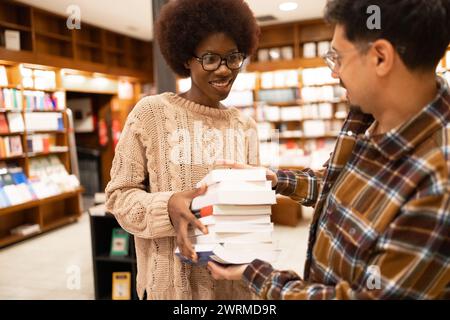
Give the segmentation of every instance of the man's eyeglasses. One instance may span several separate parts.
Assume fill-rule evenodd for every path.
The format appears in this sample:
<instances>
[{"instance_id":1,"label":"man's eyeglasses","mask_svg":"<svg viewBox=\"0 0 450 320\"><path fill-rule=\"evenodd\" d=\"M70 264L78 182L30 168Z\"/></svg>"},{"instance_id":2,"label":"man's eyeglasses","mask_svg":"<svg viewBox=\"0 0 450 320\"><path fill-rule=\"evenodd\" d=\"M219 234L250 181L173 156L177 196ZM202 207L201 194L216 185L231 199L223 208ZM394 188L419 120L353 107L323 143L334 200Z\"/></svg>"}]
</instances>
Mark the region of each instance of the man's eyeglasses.
<instances>
[{"instance_id":1,"label":"man's eyeglasses","mask_svg":"<svg viewBox=\"0 0 450 320\"><path fill-rule=\"evenodd\" d=\"M340 54L333 50L330 50L324 55L322 57L326 63L329 68L334 72L340 67L342 58ZM372 46L373 42L369 42L363 47L357 47L347 50L341 52L341 53L352 52L350 51L361 50L366 50Z\"/></svg>"},{"instance_id":2,"label":"man's eyeglasses","mask_svg":"<svg viewBox=\"0 0 450 320\"><path fill-rule=\"evenodd\" d=\"M241 68L246 57L244 54L238 52L234 52L223 57L218 54L212 53L206 53L200 57L194 56L200 63L205 71L216 71L223 64L224 60L226 65L231 71L237 70Z\"/></svg>"},{"instance_id":3,"label":"man's eyeglasses","mask_svg":"<svg viewBox=\"0 0 450 320\"><path fill-rule=\"evenodd\" d=\"M340 60L341 58L337 52L329 50L325 55L321 56L329 68L333 71L337 70L336 69L336 66L340 65Z\"/></svg>"}]
</instances>

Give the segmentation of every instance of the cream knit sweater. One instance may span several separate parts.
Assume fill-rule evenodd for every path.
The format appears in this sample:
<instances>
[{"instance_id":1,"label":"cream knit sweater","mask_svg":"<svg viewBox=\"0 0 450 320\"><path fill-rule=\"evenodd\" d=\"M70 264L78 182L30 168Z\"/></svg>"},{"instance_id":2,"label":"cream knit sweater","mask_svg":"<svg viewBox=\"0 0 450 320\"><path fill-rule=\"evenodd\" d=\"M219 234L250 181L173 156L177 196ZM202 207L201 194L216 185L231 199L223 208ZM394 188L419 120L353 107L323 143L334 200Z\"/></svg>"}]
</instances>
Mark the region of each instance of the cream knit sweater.
<instances>
[{"instance_id":1,"label":"cream knit sweater","mask_svg":"<svg viewBox=\"0 0 450 320\"><path fill-rule=\"evenodd\" d=\"M111 179L106 189L106 207L116 218L119 223L125 230L134 235L138 266L137 285L137 293L141 299L146 289L148 299L251 299L256 297L239 281L214 281L204 266L194 266L182 263L174 254L176 246L175 230L171 224L167 209L168 200L174 192L189 190L211 170L215 159L227 159L257 165L259 161L258 146L255 121L241 115L237 108L219 109L199 105L172 93L165 93L161 95L146 97L139 101L129 115L115 152L111 174Z\"/></svg>"}]
</instances>

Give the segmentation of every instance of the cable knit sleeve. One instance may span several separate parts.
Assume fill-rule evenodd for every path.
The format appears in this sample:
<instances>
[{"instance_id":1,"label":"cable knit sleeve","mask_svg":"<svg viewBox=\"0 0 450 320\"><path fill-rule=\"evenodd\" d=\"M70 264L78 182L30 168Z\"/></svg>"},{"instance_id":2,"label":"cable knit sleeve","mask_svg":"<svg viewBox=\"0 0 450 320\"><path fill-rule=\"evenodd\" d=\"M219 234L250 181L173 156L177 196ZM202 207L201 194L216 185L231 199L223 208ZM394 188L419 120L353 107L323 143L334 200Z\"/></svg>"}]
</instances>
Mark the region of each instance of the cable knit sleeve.
<instances>
[{"instance_id":1,"label":"cable knit sleeve","mask_svg":"<svg viewBox=\"0 0 450 320\"><path fill-rule=\"evenodd\" d=\"M257 130L257 126L256 121L252 118L249 117L247 125L246 141L247 153L247 163L254 166L258 166L260 165L259 142L259 138Z\"/></svg>"},{"instance_id":2,"label":"cable knit sleeve","mask_svg":"<svg viewBox=\"0 0 450 320\"><path fill-rule=\"evenodd\" d=\"M144 130L140 130L140 121L136 114L140 108L138 104L130 114L127 120L116 149L111 171L111 179L106 188L106 209L113 214L122 228L137 237L151 239L171 236L175 236L175 231L170 221L167 209L168 200L174 192L161 192L149 193L149 174L147 168L147 164L149 160L146 155L146 148L151 148L148 144L148 139L143 139Z\"/></svg>"}]
</instances>

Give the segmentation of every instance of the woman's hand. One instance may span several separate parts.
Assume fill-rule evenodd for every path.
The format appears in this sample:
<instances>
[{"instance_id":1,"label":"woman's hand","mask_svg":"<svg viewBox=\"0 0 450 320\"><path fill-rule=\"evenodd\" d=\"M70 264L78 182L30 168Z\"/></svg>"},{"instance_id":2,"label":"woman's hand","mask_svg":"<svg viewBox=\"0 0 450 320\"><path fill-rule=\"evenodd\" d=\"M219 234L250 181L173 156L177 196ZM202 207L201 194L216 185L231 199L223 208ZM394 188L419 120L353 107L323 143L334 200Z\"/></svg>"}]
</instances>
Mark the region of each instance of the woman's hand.
<instances>
[{"instance_id":1,"label":"woman's hand","mask_svg":"<svg viewBox=\"0 0 450 320\"><path fill-rule=\"evenodd\" d=\"M239 280L241 279L244 272L248 265L249 264L236 265L226 266L228 267L221 266L211 261L209 261L207 265L208 270L210 271L213 278L217 280Z\"/></svg>"},{"instance_id":2,"label":"woman's hand","mask_svg":"<svg viewBox=\"0 0 450 320\"><path fill-rule=\"evenodd\" d=\"M197 261L197 255L189 239L188 230L189 224L196 228L197 228L205 234L209 232L207 229L193 214L190 209L191 203L194 198L205 193L207 188L205 184L202 187L187 191L175 193L170 198L168 202L168 211L171 222L175 229L177 235L176 236L177 244L182 255L187 258L192 260L195 264Z\"/></svg>"},{"instance_id":3,"label":"woman's hand","mask_svg":"<svg viewBox=\"0 0 450 320\"><path fill-rule=\"evenodd\" d=\"M269 169L264 167L257 167L245 164L233 162L234 161L224 160L217 160L214 165L214 169L224 168L239 169L254 169L261 168L266 170L266 179L272 182L272 187L276 186L278 182L276 173Z\"/></svg>"}]
</instances>

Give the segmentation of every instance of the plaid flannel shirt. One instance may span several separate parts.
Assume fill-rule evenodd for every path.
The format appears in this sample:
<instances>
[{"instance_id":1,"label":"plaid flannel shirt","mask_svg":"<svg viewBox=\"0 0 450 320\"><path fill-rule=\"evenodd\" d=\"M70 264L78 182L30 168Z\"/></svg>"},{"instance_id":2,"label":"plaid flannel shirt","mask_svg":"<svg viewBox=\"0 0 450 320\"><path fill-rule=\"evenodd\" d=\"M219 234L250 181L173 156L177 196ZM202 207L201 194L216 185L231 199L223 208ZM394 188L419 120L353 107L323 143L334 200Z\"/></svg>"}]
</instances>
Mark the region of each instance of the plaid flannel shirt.
<instances>
[{"instance_id":1,"label":"plaid flannel shirt","mask_svg":"<svg viewBox=\"0 0 450 320\"><path fill-rule=\"evenodd\" d=\"M276 271L266 262L255 260L245 270L243 278L256 293L267 299L389 299L408 298L415 299L450 298L450 97L447 83L438 77L438 96L417 115L399 127L383 135L372 135L375 122L373 118L355 108L350 112L339 135L334 151L324 170L317 172L308 169L300 171L278 171L277 192L289 196L304 205L316 205L310 231L304 278L291 271Z\"/></svg>"}]
</instances>

